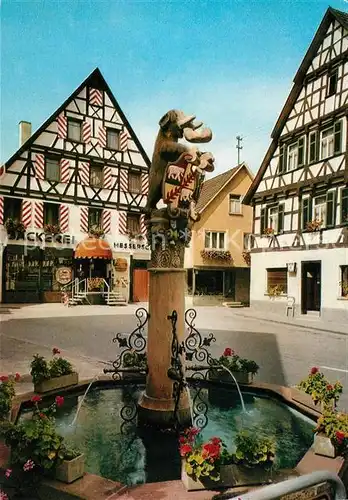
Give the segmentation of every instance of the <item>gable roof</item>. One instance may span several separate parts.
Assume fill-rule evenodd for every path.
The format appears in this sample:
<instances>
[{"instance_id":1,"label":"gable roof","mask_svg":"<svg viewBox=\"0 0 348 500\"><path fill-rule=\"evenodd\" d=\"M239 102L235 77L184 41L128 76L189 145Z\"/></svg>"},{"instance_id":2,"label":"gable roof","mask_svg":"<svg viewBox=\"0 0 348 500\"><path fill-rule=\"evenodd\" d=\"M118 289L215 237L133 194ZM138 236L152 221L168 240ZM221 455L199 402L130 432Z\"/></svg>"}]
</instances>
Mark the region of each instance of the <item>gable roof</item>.
<instances>
[{"instance_id":1,"label":"gable roof","mask_svg":"<svg viewBox=\"0 0 348 500\"><path fill-rule=\"evenodd\" d=\"M300 94L303 85L303 81L313 59L321 44L332 21L337 20L344 28L348 29L348 15L344 12L329 7L326 12L305 55L297 72L293 80L294 84L280 114L271 134L272 141L269 147L258 171L243 201L244 204L249 204L259 185L270 161L277 147L278 140L287 120L296 101Z\"/></svg>"},{"instance_id":2,"label":"gable roof","mask_svg":"<svg viewBox=\"0 0 348 500\"><path fill-rule=\"evenodd\" d=\"M197 211L201 213L210 203L218 194L231 180L242 168L246 168L249 175L253 177L246 164L242 162L242 164L235 167L204 182L202 188L200 196L196 207Z\"/></svg>"},{"instance_id":3,"label":"gable roof","mask_svg":"<svg viewBox=\"0 0 348 500\"><path fill-rule=\"evenodd\" d=\"M111 90L100 71L97 67L62 104L27 140L9 159L5 164L5 167L10 166L27 148L31 146L34 142L52 121L54 121L72 100L79 95L79 94L85 86L89 85L99 90L104 90L107 94L128 131L137 146L147 165L150 168L151 163L146 153L138 139L135 133L120 107Z\"/></svg>"}]
</instances>

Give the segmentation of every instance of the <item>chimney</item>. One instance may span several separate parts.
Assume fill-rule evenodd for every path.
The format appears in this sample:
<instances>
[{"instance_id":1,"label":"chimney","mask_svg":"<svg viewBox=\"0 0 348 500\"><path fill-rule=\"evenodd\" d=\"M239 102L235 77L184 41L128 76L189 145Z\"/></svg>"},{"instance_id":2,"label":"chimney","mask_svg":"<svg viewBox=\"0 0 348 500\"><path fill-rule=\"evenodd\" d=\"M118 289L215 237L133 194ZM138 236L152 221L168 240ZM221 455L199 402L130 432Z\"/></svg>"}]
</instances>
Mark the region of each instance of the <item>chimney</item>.
<instances>
[{"instance_id":1,"label":"chimney","mask_svg":"<svg viewBox=\"0 0 348 500\"><path fill-rule=\"evenodd\" d=\"M31 135L31 123L26 121L21 121L19 124L19 147L20 147L28 140Z\"/></svg>"}]
</instances>

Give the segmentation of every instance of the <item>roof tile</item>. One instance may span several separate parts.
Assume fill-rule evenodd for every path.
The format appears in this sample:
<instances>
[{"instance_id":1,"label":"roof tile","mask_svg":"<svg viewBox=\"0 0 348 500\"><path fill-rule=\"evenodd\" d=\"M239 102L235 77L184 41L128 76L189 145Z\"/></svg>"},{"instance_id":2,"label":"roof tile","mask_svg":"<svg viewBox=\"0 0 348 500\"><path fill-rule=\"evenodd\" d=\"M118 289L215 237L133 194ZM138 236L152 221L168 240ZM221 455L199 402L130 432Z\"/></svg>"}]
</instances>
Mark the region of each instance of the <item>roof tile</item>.
<instances>
[{"instance_id":1,"label":"roof tile","mask_svg":"<svg viewBox=\"0 0 348 500\"><path fill-rule=\"evenodd\" d=\"M237 166L223 173L218 175L213 178L208 180L203 183L202 190L196 207L198 211L202 211L205 207L217 194L222 188L233 176L239 168L241 166Z\"/></svg>"}]
</instances>

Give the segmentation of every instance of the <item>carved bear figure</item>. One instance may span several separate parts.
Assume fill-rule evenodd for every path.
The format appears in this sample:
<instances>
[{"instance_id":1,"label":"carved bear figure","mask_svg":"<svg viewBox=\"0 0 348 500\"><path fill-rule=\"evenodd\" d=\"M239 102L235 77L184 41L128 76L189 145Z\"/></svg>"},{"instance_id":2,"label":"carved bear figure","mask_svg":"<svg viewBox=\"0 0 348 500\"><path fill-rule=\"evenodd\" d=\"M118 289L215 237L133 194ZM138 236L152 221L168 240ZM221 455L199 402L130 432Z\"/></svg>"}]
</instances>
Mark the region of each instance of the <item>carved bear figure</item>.
<instances>
[{"instance_id":1,"label":"carved bear figure","mask_svg":"<svg viewBox=\"0 0 348 500\"><path fill-rule=\"evenodd\" d=\"M162 183L168 162L173 162L177 161L181 154L185 152L192 153L194 157L196 150L178 142L178 140L184 137L190 142L194 143L199 142L208 142L212 139L212 134L211 130L207 128L201 129L202 122L194 122L196 116L192 115L185 115L182 111L176 110L170 110L163 116L159 122L160 128L156 139L149 176L149 189L147 203L145 211L148 215L152 209L155 209L157 204L162 197Z\"/></svg>"}]
</instances>

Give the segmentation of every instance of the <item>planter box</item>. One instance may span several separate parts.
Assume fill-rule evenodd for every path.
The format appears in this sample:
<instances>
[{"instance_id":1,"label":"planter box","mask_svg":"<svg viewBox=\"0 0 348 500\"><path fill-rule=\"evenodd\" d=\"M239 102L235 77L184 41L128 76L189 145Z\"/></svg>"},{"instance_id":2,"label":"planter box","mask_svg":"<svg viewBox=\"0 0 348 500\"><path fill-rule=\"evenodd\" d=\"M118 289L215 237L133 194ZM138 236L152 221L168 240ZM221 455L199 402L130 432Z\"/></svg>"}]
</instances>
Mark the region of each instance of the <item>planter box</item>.
<instances>
[{"instance_id":1,"label":"planter box","mask_svg":"<svg viewBox=\"0 0 348 500\"><path fill-rule=\"evenodd\" d=\"M84 467L85 461L84 454L82 454L77 457L71 460L64 460L61 464L57 466L55 474L56 479L65 483L71 483L76 480L80 478L84 475Z\"/></svg>"},{"instance_id":2,"label":"planter box","mask_svg":"<svg viewBox=\"0 0 348 500\"><path fill-rule=\"evenodd\" d=\"M271 478L272 472L268 470L261 466L249 467L242 465L231 464L229 472L230 476L233 486L242 486L257 485L261 484L268 483ZM223 475L221 479L224 479Z\"/></svg>"},{"instance_id":3,"label":"planter box","mask_svg":"<svg viewBox=\"0 0 348 500\"><path fill-rule=\"evenodd\" d=\"M204 490L212 490L214 491L218 489L233 486L233 480L232 469L233 465L225 465L221 466L220 473L220 481L214 481L209 478L202 478L201 480L195 481L186 473L185 468L185 462L182 460L181 479L187 491Z\"/></svg>"},{"instance_id":4,"label":"planter box","mask_svg":"<svg viewBox=\"0 0 348 500\"><path fill-rule=\"evenodd\" d=\"M314 450L315 454L325 456L331 458L335 458L336 456L336 451L334 446L331 441L331 439L324 434L319 433L321 434L315 434L314 439Z\"/></svg>"},{"instance_id":5,"label":"planter box","mask_svg":"<svg viewBox=\"0 0 348 500\"><path fill-rule=\"evenodd\" d=\"M209 379L213 381L219 381L230 384L235 385L235 383L230 374L224 370L211 370L209 373ZM253 375L249 372L232 372L238 383L238 384L247 385L251 384L253 380Z\"/></svg>"},{"instance_id":6,"label":"planter box","mask_svg":"<svg viewBox=\"0 0 348 500\"><path fill-rule=\"evenodd\" d=\"M44 393L63 388L78 384L78 372L73 372L73 373L59 377L54 378L46 380L34 385L34 391L38 393Z\"/></svg>"}]
</instances>

